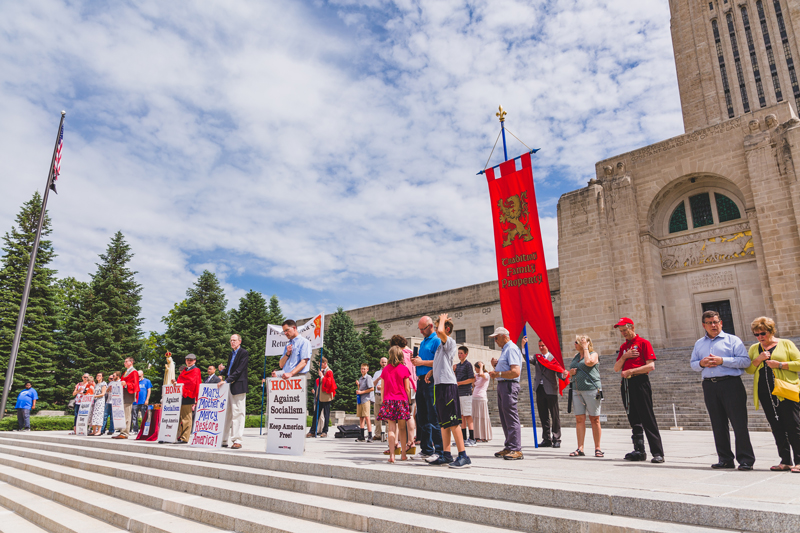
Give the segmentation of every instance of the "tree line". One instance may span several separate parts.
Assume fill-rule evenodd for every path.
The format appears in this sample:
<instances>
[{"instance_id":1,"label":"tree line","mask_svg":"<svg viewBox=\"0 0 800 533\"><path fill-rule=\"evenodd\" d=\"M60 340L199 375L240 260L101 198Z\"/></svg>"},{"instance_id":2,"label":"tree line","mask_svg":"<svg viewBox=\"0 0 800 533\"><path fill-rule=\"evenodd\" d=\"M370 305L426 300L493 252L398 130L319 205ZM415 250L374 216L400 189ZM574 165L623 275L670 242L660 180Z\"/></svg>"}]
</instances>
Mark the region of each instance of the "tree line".
<instances>
[{"instance_id":1,"label":"tree line","mask_svg":"<svg viewBox=\"0 0 800 533\"><path fill-rule=\"evenodd\" d=\"M137 366L153 384L151 403L159 402L167 351L171 352L177 368L187 353L195 353L200 368L227 362L230 335L237 332L249 353L247 413L259 413L261 409L261 378L278 368L279 357L264 358L267 326L285 321L278 297L274 294L268 300L258 291L250 290L239 301L238 307L227 309L228 301L216 275L206 269L187 290L185 299L175 304L162 319L165 326L164 333L142 331L141 305L142 289L129 265L133 254L122 232L116 231L87 283L71 277L59 278L56 271L49 267L56 255L52 242L47 238L52 232L51 219L45 216L16 365L11 398L30 380L41 398L36 407L60 409L70 401L73 388L84 372L109 374L123 369L123 358L133 355ZM361 362L368 362L372 374L379 368L379 359L388 351L388 342L383 340L381 327L373 319L360 334L349 316L340 306L326 325L323 353L328 359L339 386L333 409L355 411L355 384ZM4 234L0 267L0 369L7 370L22 293L42 203L41 197L37 191L22 207L10 231ZM314 371L318 369L319 357L314 357Z\"/></svg>"}]
</instances>

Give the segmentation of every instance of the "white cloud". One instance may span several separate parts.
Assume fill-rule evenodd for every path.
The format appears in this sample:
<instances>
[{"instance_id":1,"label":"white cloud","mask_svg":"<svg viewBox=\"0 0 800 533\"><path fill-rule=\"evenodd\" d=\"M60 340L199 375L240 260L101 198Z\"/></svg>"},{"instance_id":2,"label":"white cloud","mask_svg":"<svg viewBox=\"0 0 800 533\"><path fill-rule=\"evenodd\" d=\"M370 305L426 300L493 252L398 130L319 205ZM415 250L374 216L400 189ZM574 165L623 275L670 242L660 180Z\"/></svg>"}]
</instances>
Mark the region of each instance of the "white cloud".
<instances>
[{"instance_id":1,"label":"white cloud","mask_svg":"<svg viewBox=\"0 0 800 533\"><path fill-rule=\"evenodd\" d=\"M0 157L5 193L0 209L0 229L9 228L20 205L43 184L60 109L68 110L60 194L50 202L59 273L86 279L114 231L122 229L136 253L133 264L145 289L143 305L147 328L162 329L158 321L207 265L220 275L232 306L250 288L281 297L286 314L306 315L323 305L366 305L485 281L496 276L486 184L475 172L483 166L498 130L494 111L501 102L509 112L507 126L530 146L543 147L534 159L547 266L557 266L556 196L584 184L593 175L595 161L681 132L681 121L670 39L668 6L660 0L438 2L230 3L178 5L156 1L98 7L93 3L34 0L0 6ZM509 137L510 156L525 149Z\"/></svg>"}]
</instances>

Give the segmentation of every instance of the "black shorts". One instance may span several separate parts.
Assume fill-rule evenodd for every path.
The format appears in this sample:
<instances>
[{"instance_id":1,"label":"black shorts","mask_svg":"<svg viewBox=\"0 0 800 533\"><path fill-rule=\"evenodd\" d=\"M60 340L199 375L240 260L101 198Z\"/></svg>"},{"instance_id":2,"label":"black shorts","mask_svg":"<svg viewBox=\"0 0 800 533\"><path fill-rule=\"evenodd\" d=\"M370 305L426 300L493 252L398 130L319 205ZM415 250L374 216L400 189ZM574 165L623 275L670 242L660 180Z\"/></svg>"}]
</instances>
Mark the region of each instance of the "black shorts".
<instances>
[{"instance_id":1,"label":"black shorts","mask_svg":"<svg viewBox=\"0 0 800 533\"><path fill-rule=\"evenodd\" d=\"M461 422L460 400L458 394L458 386L455 384L436 384L434 387L434 405L436 410L438 422L442 428L446 428L459 426Z\"/></svg>"}]
</instances>

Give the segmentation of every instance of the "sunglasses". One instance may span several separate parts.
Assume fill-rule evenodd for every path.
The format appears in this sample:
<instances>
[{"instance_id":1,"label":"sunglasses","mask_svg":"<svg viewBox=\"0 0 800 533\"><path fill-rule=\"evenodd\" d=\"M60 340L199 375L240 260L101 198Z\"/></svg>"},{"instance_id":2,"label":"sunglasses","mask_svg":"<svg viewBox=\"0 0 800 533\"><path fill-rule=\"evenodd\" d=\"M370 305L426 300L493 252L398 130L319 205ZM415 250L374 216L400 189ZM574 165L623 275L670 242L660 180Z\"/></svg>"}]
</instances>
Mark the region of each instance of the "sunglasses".
<instances>
[{"instance_id":1,"label":"sunglasses","mask_svg":"<svg viewBox=\"0 0 800 533\"><path fill-rule=\"evenodd\" d=\"M758 338L759 337L768 335L767 334L767 332L761 332L755 333L754 331L754 336Z\"/></svg>"}]
</instances>

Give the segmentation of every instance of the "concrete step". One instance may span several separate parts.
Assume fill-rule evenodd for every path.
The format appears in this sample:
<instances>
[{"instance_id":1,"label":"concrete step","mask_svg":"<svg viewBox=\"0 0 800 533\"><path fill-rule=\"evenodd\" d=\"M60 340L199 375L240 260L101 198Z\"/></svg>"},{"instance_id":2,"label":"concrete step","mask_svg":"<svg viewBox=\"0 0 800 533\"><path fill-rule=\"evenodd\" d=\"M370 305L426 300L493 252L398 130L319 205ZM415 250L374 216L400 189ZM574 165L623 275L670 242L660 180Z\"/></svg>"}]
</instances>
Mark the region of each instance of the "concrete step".
<instances>
[{"instance_id":1,"label":"concrete step","mask_svg":"<svg viewBox=\"0 0 800 533\"><path fill-rule=\"evenodd\" d=\"M14 512L14 516L4 516L0 520L0 530L9 533L23 533L45 531L52 533L84 533L90 531L94 533L114 533L126 531L105 522L101 521L46 497L26 491L0 480L0 503L4 508Z\"/></svg>"},{"instance_id":2,"label":"concrete step","mask_svg":"<svg viewBox=\"0 0 800 533\"><path fill-rule=\"evenodd\" d=\"M1 506L0 507L0 533L48 533L46 530L23 518L18 514Z\"/></svg>"},{"instance_id":3,"label":"concrete step","mask_svg":"<svg viewBox=\"0 0 800 533\"><path fill-rule=\"evenodd\" d=\"M163 469L137 466L133 472L118 468L117 462L88 459L70 460L67 455L50 452L38 454L25 449L23 458L11 458L6 452L0 456L0 479L12 482L16 479L51 477L50 484L57 478L67 480L68 484L104 493L112 493L124 499L133 499L149 508L163 507L173 512L237 531L276 531L318 532L339 531L343 528L358 531L388 530L396 528L419 533L448 532L476 532L499 533L505 529L484 526L435 516L428 516L396 509L380 508L373 504L349 500L345 507L339 499L304 494L300 498L297 492L216 479L211 474L209 465L193 464L193 470L204 475L171 472L167 475ZM179 529L172 527L150 531L200 532L212 531L197 523L194 528ZM328 493L348 490L339 483L326 483ZM400 491L393 487L390 498L401 499ZM181 495L180 490L193 496L204 492L215 498ZM405 499L405 508L412 508L412 499ZM290 483L294 476L285 476ZM103 505L107 510L110 505L105 501ZM233 500L245 505L232 504ZM64 466L68 460L72 466ZM300 516L303 520L288 515ZM283 521L287 526L278 526Z\"/></svg>"},{"instance_id":4,"label":"concrete step","mask_svg":"<svg viewBox=\"0 0 800 533\"><path fill-rule=\"evenodd\" d=\"M0 533L48 533L46 530L23 518L18 514L10 510L4 508L0 505Z\"/></svg>"},{"instance_id":5,"label":"concrete step","mask_svg":"<svg viewBox=\"0 0 800 533\"><path fill-rule=\"evenodd\" d=\"M16 439L0 435L0 464L35 464L38 471L69 468L89 477L95 472L127 480L123 482L104 480L104 484L128 486L132 483L160 487L178 486L190 494L200 492L209 497L226 498L264 509L302 513L308 518L324 516L327 522L370 531L377 522L391 528L395 519L409 531L472 531L520 530L525 531L562 531L568 528L591 531L602 525L604 531L719 531L719 527L734 529L741 521L741 504L734 508L700 502L680 496L632 491L601 493L545 483L511 485L487 481L484 475L423 466L395 469L387 479L386 468L379 470L303 461L295 458L233 454L224 452L202 453L187 448L98 440L81 440L79 445L68 437L29 435ZM780 531L784 522L795 524L799 516L754 506L747 510L749 523L757 521L760 512L769 517L769 528L755 531ZM211 494L209 484L225 489ZM355 514L367 523L353 523ZM137 465L133 468L119 468L120 464ZM302 502L287 508L286 501ZM695 525L677 524L673 521L685 522Z\"/></svg>"}]
</instances>

